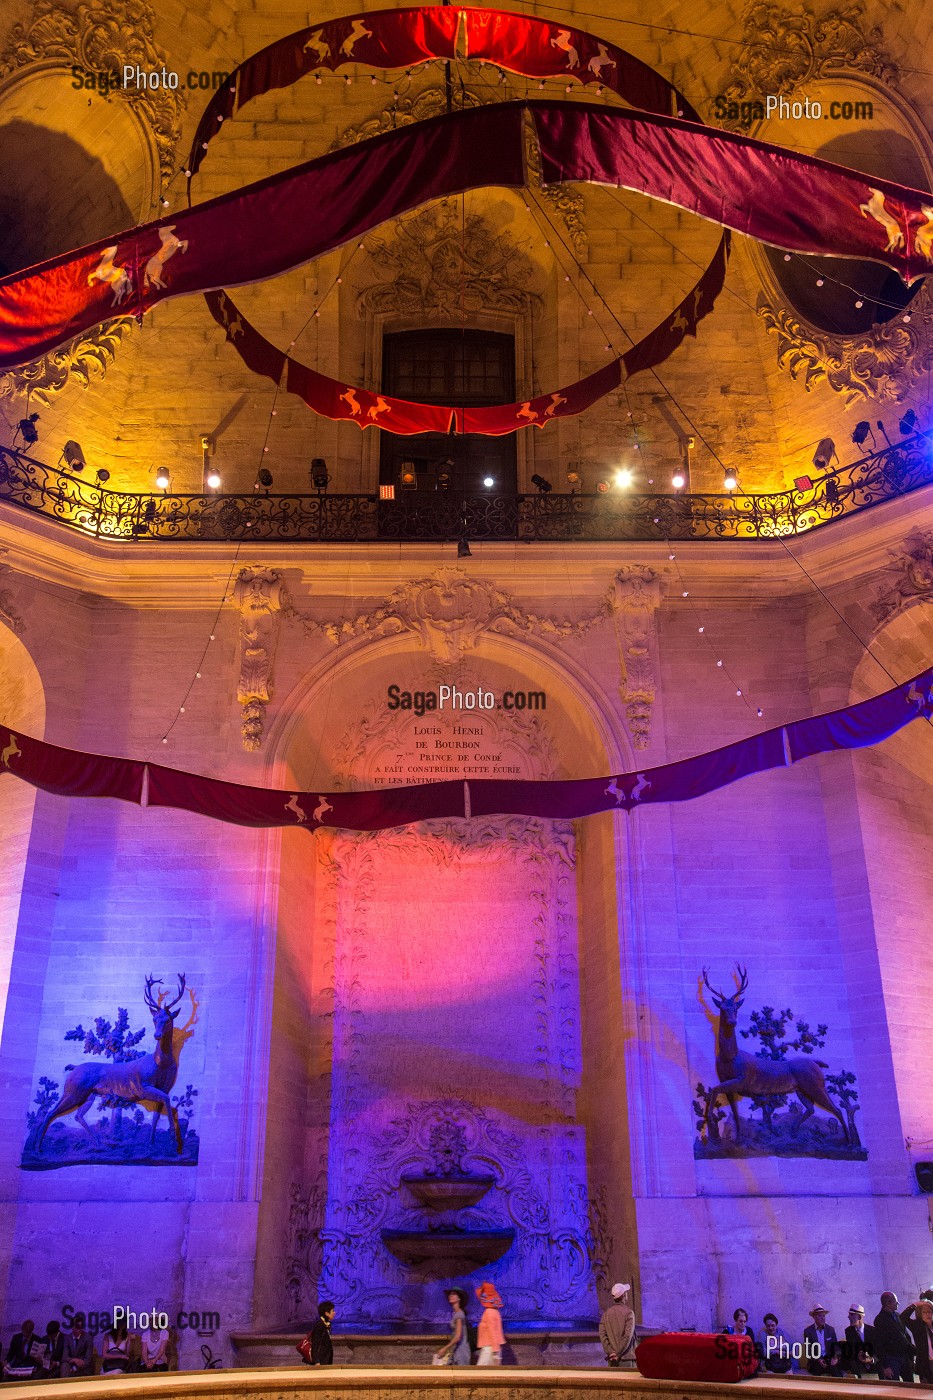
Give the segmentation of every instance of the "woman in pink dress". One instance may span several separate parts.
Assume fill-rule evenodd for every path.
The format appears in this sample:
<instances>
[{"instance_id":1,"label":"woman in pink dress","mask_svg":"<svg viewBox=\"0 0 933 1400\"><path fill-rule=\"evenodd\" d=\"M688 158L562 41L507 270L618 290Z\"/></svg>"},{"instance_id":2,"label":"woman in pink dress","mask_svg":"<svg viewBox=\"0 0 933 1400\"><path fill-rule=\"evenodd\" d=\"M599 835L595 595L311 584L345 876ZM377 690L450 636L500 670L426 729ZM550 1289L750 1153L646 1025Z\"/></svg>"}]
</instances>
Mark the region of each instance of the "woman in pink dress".
<instances>
[{"instance_id":1,"label":"woman in pink dress","mask_svg":"<svg viewBox=\"0 0 933 1400\"><path fill-rule=\"evenodd\" d=\"M476 1289L476 1295L484 1309L479 1323L477 1337L478 1355L477 1366L493 1366L502 1364L502 1350L505 1340L500 1312L502 1300L494 1285L489 1282L485 1282Z\"/></svg>"}]
</instances>

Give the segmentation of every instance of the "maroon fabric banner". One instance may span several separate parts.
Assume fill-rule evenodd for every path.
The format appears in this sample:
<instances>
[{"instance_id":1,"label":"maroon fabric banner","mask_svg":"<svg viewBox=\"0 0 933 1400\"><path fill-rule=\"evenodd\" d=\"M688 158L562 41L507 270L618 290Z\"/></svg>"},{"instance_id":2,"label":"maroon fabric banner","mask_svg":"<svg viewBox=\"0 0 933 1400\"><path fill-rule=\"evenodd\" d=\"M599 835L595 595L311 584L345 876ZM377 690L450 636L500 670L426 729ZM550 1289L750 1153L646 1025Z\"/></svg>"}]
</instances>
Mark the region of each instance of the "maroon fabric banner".
<instances>
[{"instance_id":1,"label":"maroon fabric banner","mask_svg":"<svg viewBox=\"0 0 933 1400\"><path fill-rule=\"evenodd\" d=\"M48 745L8 730L0 730L0 775L5 770L45 790L71 796L114 797L141 802L144 769L148 768L148 805L179 808L228 822L255 827L299 826L312 831L323 827L376 831L430 819L503 815L520 815L564 820L644 805L692 800L751 775L828 751L858 748L881 742L917 718L933 718L933 670L932 666L912 680L870 700L772 730L686 760L612 777L570 781L458 780L354 793L275 790L236 784L135 761L89 755Z\"/></svg>"},{"instance_id":2,"label":"maroon fabric banner","mask_svg":"<svg viewBox=\"0 0 933 1400\"><path fill-rule=\"evenodd\" d=\"M164 220L124 232L0 280L0 371L25 363L115 314L139 314L176 295L268 279L303 263L428 200L486 185L523 185L523 113L519 105L501 105L460 112L384 134L215 199Z\"/></svg>"},{"instance_id":3,"label":"maroon fabric banner","mask_svg":"<svg viewBox=\"0 0 933 1400\"><path fill-rule=\"evenodd\" d=\"M139 761L112 758L75 751L48 744L8 729L0 728L0 773L9 772L35 787L58 795L88 797L109 797L139 803L142 795L144 764Z\"/></svg>"},{"instance_id":4,"label":"maroon fabric banner","mask_svg":"<svg viewBox=\"0 0 933 1400\"><path fill-rule=\"evenodd\" d=\"M669 118L570 102L530 103L541 154L544 184L580 181L611 185L655 197L773 246L797 252L874 260L894 269L908 284L933 270L933 196L751 138Z\"/></svg>"},{"instance_id":5,"label":"maroon fabric banner","mask_svg":"<svg viewBox=\"0 0 933 1400\"><path fill-rule=\"evenodd\" d=\"M484 408L467 409L406 401L348 385L315 371L283 354L255 329L224 292L209 292L205 298L213 318L226 329L227 339L250 369L280 383L283 367L287 366L286 390L300 397L314 412L331 419L356 422L360 428L377 427L399 435L450 431L453 424L457 432L499 436L530 426L544 427L558 418L579 414L619 386L623 379L666 360L688 334L695 336L698 323L711 310L724 283L730 240L727 232L703 277L667 318L651 333L623 355L577 383L524 402Z\"/></svg>"}]
</instances>

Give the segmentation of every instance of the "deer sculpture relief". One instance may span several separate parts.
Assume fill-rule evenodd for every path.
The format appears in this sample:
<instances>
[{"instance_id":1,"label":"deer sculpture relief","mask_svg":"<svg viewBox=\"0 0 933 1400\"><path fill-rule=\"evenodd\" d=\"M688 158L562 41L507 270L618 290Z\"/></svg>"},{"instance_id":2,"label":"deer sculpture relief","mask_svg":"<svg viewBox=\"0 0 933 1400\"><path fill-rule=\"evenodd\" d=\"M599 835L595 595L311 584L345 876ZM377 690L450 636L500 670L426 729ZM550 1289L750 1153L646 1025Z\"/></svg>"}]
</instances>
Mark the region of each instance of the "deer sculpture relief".
<instances>
[{"instance_id":1,"label":"deer sculpture relief","mask_svg":"<svg viewBox=\"0 0 933 1400\"><path fill-rule=\"evenodd\" d=\"M183 1149L177 1111L172 1104L170 1094L178 1074L177 1052L188 1036L175 1031L175 1021L180 1012L171 1008L178 1007L185 993L186 979L183 973L178 978L178 994L171 1002L164 1001L165 992L153 998L153 987L161 984L161 980L148 976L145 983L145 1001L152 1015L156 1044L155 1053L124 1062L104 1062L86 1061L69 1069L60 1098L47 1114L37 1138L36 1151L40 1151L47 1129L54 1120L77 1109L76 1120L92 1136L92 1130L84 1119L95 1097L111 1097L154 1107L150 1145L154 1145L158 1123L163 1110L174 1131L177 1155L181 1155ZM192 996L193 1020L197 1012L197 1004Z\"/></svg>"},{"instance_id":2,"label":"deer sculpture relief","mask_svg":"<svg viewBox=\"0 0 933 1400\"><path fill-rule=\"evenodd\" d=\"M850 1143L848 1128L842 1113L830 1098L826 1090L823 1072L827 1065L808 1056L800 1056L778 1061L763 1059L737 1049L736 1022L748 984L747 970L737 964L738 977L735 994L728 997L711 986L704 968L703 979L719 1014L715 1065L718 1082L711 1088L707 1097L704 1120L708 1131L710 1114L721 1094L728 1099L735 1124L736 1142L740 1141L741 1123L736 1102L741 1097L753 1098L795 1093L806 1111L798 1117L791 1130L796 1135L818 1106L835 1117L840 1123L846 1145Z\"/></svg>"}]
</instances>

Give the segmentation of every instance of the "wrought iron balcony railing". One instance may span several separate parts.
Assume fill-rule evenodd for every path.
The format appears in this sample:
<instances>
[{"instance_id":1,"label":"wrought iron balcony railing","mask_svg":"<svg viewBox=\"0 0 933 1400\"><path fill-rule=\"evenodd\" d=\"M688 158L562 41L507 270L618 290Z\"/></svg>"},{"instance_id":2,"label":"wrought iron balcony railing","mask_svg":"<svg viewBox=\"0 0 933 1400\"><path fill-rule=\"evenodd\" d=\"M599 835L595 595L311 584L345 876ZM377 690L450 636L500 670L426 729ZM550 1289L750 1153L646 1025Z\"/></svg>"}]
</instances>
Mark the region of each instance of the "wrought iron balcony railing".
<instances>
[{"instance_id":1,"label":"wrought iron balcony railing","mask_svg":"<svg viewBox=\"0 0 933 1400\"><path fill-rule=\"evenodd\" d=\"M0 448L0 499L80 532L106 541L255 541L331 543L443 540L544 542L548 541L763 540L797 535L933 483L933 434L917 433L813 482L807 489L755 495L738 492L717 495L645 494L619 491L600 494L567 493L500 495L490 493L401 492L393 502L368 494L141 494L120 492L42 464L11 448Z\"/></svg>"}]
</instances>

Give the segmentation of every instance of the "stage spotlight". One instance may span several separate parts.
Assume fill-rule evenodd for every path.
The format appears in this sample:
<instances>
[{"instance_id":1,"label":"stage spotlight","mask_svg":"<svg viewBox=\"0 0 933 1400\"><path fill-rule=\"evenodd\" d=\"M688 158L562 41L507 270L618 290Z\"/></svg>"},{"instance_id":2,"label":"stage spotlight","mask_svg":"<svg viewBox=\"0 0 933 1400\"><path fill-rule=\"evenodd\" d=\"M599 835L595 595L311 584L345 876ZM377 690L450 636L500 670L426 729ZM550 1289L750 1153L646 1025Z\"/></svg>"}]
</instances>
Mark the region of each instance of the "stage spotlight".
<instances>
[{"instance_id":1,"label":"stage spotlight","mask_svg":"<svg viewBox=\"0 0 933 1400\"><path fill-rule=\"evenodd\" d=\"M489 476L483 477L483 483L484 487L488 489L493 487L495 483L493 478Z\"/></svg>"},{"instance_id":2,"label":"stage spotlight","mask_svg":"<svg viewBox=\"0 0 933 1400\"><path fill-rule=\"evenodd\" d=\"M613 482L616 487L620 489L627 489L633 484L633 474L631 470L627 468L620 468L614 473Z\"/></svg>"},{"instance_id":3,"label":"stage spotlight","mask_svg":"<svg viewBox=\"0 0 933 1400\"><path fill-rule=\"evenodd\" d=\"M833 439L828 436L819 441L812 459L812 463L819 471L825 471L836 456L836 451Z\"/></svg>"},{"instance_id":4,"label":"stage spotlight","mask_svg":"<svg viewBox=\"0 0 933 1400\"><path fill-rule=\"evenodd\" d=\"M679 491L683 489L686 484L686 478L685 473L681 470L676 470L672 478L672 485L675 491Z\"/></svg>"},{"instance_id":5,"label":"stage spotlight","mask_svg":"<svg viewBox=\"0 0 933 1400\"><path fill-rule=\"evenodd\" d=\"M572 492L580 485L581 479L580 473L576 468L570 467L566 473L566 479L567 483L570 487Z\"/></svg>"},{"instance_id":6,"label":"stage spotlight","mask_svg":"<svg viewBox=\"0 0 933 1400\"><path fill-rule=\"evenodd\" d=\"M450 474L446 469L442 469L438 472L437 483L438 490L447 491L450 485Z\"/></svg>"},{"instance_id":7,"label":"stage spotlight","mask_svg":"<svg viewBox=\"0 0 933 1400\"><path fill-rule=\"evenodd\" d=\"M724 473L723 486L724 491L731 493L738 488L738 479L735 470L727 468Z\"/></svg>"},{"instance_id":8,"label":"stage spotlight","mask_svg":"<svg viewBox=\"0 0 933 1400\"><path fill-rule=\"evenodd\" d=\"M321 493L325 492L331 480L325 459L317 457L312 459L310 469L311 483L314 489Z\"/></svg>"},{"instance_id":9,"label":"stage spotlight","mask_svg":"<svg viewBox=\"0 0 933 1400\"><path fill-rule=\"evenodd\" d=\"M866 440L870 437L874 446L875 441L873 432L870 424L866 419L857 423L852 435L852 440L855 445L859 447L863 446Z\"/></svg>"},{"instance_id":10,"label":"stage spotlight","mask_svg":"<svg viewBox=\"0 0 933 1400\"><path fill-rule=\"evenodd\" d=\"M531 478L532 483L542 495L552 492L552 483L538 474L534 474Z\"/></svg>"},{"instance_id":11,"label":"stage spotlight","mask_svg":"<svg viewBox=\"0 0 933 1400\"><path fill-rule=\"evenodd\" d=\"M596 491L601 494L609 492L610 486L608 480L602 478L596 481Z\"/></svg>"},{"instance_id":12,"label":"stage spotlight","mask_svg":"<svg viewBox=\"0 0 933 1400\"><path fill-rule=\"evenodd\" d=\"M273 477L271 471L265 468L261 468L258 472L254 490L264 489L267 491L273 486Z\"/></svg>"},{"instance_id":13,"label":"stage spotlight","mask_svg":"<svg viewBox=\"0 0 933 1400\"><path fill-rule=\"evenodd\" d=\"M794 479L794 487L796 491L802 493L811 490L814 484L812 478L808 475L803 475Z\"/></svg>"},{"instance_id":14,"label":"stage spotlight","mask_svg":"<svg viewBox=\"0 0 933 1400\"><path fill-rule=\"evenodd\" d=\"M155 478L156 482L156 486L164 492L168 490L170 483L170 474L168 468L163 466L157 469Z\"/></svg>"},{"instance_id":15,"label":"stage spotlight","mask_svg":"<svg viewBox=\"0 0 933 1400\"><path fill-rule=\"evenodd\" d=\"M829 476L826 480L824 486L824 492L825 500L828 505L833 506L839 502L839 488L835 476Z\"/></svg>"},{"instance_id":16,"label":"stage spotlight","mask_svg":"<svg viewBox=\"0 0 933 1400\"><path fill-rule=\"evenodd\" d=\"M463 558L472 557L468 539L464 536L459 539L457 547L457 558Z\"/></svg>"},{"instance_id":17,"label":"stage spotlight","mask_svg":"<svg viewBox=\"0 0 933 1400\"><path fill-rule=\"evenodd\" d=\"M217 491L221 485L221 477L216 468L210 470L206 478L206 485L213 491Z\"/></svg>"},{"instance_id":18,"label":"stage spotlight","mask_svg":"<svg viewBox=\"0 0 933 1400\"><path fill-rule=\"evenodd\" d=\"M916 415L913 409L909 409L899 421L899 430L904 437L911 434L915 431L916 425Z\"/></svg>"},{"instance_id":19,"label":"stage spotlight","mask_svg":"<svg viewBox=\"0 0 933 1400\"><path fill-rule=\"evenodd\" d=\"M101 468L96 470L96 477L98 485L102 487L110 478L110 472L106 469Z\"/></svg>"},{"instance_id":20,"label":"stage spotlight","mask_svg":"<svg viewBox=\"0 0 933 1400\"><path fill-rule=\"evenodd\" d=\"M22 438L23 444L27 446L35 444L38 440L39 434L35 426L39 418L39 414L35 412L20 420L18 424L18 431Z\"/></svg>"},{"instance_id":21,"label":"stage spotlight","mask_svg":"<svg viewBox=\"0 0 933 1400\"><path fill-rule=\"evenodd\" d=\"M75 440L67 440L64 445L62 456L69 470L76 472L81 472L87 464L82 448Z\"/></svg>"},{"instance_id":22,"label":"stage spotlight","mask_svg":"<svg viewBox=\"0 0 933 1400\"><path fill-rule=\"evenodd\" d=\"M413 490L417 489L418 483L417 473L415 463L409 459L400 463L399 476L399 485L404 490Z\"/></svg>"}]
</instances>

